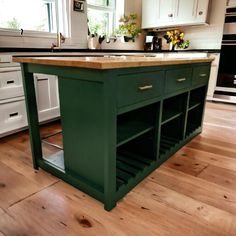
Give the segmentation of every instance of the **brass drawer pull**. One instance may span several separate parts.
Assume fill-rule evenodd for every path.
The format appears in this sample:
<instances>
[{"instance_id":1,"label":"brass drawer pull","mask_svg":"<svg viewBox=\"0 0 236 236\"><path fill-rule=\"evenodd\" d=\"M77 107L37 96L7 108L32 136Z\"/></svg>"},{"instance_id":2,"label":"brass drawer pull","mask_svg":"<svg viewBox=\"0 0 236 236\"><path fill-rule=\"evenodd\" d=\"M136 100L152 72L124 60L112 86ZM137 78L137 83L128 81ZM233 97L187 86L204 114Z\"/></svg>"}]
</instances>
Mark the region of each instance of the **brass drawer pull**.
<instances>
[{"instance_id":1,"label":"brass drawer pull","mask_svg":"<svg viewBox=\"0 0 236 236\"><path fill-rule=\"evenodd\" d=\"M140 91L144 91L149 90L153 88L153 85L148 85L140 87L137 89Z\"/></svg>"},{"instance_id":2,"label":"brass drawer pull","mask_svg":"<svg viewBox=\"0 0 236 236\"><path fill-rule=\"evenodd\" d=\"M205 74L199 74L200 77L206 77L208 75L204 73Z\"/></svg>"},{"instance_id":3,"label":"brass drawer pull","mask_svg":"<svg viewBox=\"0 0 236 236\"><path fill-rule=\"evenodd\" d=\"M186 81L186 78L180 78L175 81L179 82L183 82Z\"/></svg>"}]
</instances>

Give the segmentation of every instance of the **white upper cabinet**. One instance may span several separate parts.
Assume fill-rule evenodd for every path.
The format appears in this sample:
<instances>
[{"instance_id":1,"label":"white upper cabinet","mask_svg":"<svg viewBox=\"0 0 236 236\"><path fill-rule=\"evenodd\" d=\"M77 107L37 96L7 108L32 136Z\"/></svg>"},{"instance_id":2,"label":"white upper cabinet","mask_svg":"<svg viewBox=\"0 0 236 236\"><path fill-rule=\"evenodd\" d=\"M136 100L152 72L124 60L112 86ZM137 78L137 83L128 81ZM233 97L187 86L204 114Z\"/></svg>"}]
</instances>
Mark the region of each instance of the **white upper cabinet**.
<instances>
[{"instance_id":1,"label":"white upper cabinet","mask_svg":"<svg viewBox=\"0 0 236 236\"><path fill-rule=\"evenodd\" d=\"M189 22L193 22L195 20L197 13L197 0L179 0L178 3L177 8L177 12L175 17L178 22L184 22L182 23Z\"/></svg>"},{"instance_id":2,"label":"white upper cabinet","mask_svg":"<svg viewBox=\"0 0 236 236\"><path fill-rule=\"evenodd\" d=\"M142 0L142 28L151 28L156 27L157 23L158 25L159 13L159 4L157 0Z\"/></svg>"},{"instance_id":3,"label":"white upper cabinet","mask_svg":"<svg viewBox=\"0 0 236 236\"><path fill-rule=\"evenodd\" d=\"M205 23L207 22L208 14L209 4L209 0L198 0L197 3L197 11L196 20L194 20L200 24L201 23Z\"/></svg>"},{"instance_id":4,"label":"white upper cabinet","mask_svg":"<svg viewBox=\"0 0 236 236\"><path fill-rule=\"evenodd\" d=\"M159 22L162 23L168 22L172 22L175 16L176 12L176 0L158 0L159 10L160 14L159 12L160 17Z\"/></svg>"},{"instance_id":5,"label":"white upper cabinet","mask_svg":"<svg viewBox=\"0 0 236 236\"><path fill-rule=\"evenodd\" d=\"M142 28L161 28L170 26L193 25L202 24L206 23L207 19L207 14L208 10L209 0L142 0Z\"/></svg>"}]
</instances>

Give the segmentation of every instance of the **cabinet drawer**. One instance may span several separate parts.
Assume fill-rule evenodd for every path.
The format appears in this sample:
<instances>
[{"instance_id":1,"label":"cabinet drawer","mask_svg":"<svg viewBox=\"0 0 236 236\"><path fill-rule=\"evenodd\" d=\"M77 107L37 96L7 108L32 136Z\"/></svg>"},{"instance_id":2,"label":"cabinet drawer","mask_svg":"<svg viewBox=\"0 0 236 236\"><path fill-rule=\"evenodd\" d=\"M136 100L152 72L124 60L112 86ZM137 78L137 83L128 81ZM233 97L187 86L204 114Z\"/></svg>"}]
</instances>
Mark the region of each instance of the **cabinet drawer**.
<instances>
[{"instance_id":1,"label":"cabinet drawer","mask_svg":"<svg viewBox=\"0 0 236 236\"><path fill-rule=\"evenodd\" d=\"M27 126L27 121L25 104L25 100L20 100L16 101L3 103L0 103L0 135L4 133L12 131Z\"/></svg>"},{"instance_id":2,"label":"cabinet drawer","mask_svg":"<svg viewBox=\"0 0 236 236\"><path fill-rule=\"evenodd\" d=\"M182 68L180 69L167 70L166 74L165 89L165 93L170 93L183 89L190 87L191 83L192 68Z\"/></svg>"},{"instance_id":3,"label":"cabinet drawer","mask_svg":"<svg viewBox=\"0 0 236 236\"><path fill-rule=\"evenodd\" d=\"M161 95L162 95L163 90L164 86L164 72L162 71L159 71L155 72L150 72L133 74L127 75L123 75L119 76L117 83L117 103L118 107L121 107L126 105L130 105L148 99L157 97Z\"/></svg>"},{"instance_id":4,"label":"cabinet drawer","mask_svg":"<svg viewBox=\"0 0 236 236\"><path fill-rule=\"evenodd\" d=\"M13 68L6 70L3 67L0 71L0 99L7 99L16 97L24 95L22 83L21 73L20 68L13 69Z\"/></svg>"},{"instance_id":5,"label":"cabinet drawer","mask_svg":"<svg viewBox=\"0 0 236 236\"><path fill-rule=\"evenodd\" d=\"M194 67L193 72L193 74L192 85L205 84L209 83L208 82L210 70L210 66L206 65L202 65L204 66L198 66Z\"/></svg>"}]
</instances>

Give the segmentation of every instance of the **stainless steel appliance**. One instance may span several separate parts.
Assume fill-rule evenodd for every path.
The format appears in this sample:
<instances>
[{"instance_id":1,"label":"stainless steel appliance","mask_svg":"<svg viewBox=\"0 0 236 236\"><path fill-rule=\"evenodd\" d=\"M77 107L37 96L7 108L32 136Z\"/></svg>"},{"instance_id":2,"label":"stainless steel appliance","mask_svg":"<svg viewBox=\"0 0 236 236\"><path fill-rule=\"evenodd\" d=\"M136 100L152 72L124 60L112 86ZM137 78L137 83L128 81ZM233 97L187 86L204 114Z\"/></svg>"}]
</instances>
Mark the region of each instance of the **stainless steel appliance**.
<instances>
[{"instance_id":1,"label":"stainless steel appliance","mask_svg":"<svg viewBox=\"0 0 236 236\"><path fill-rule=\"evenodd\" d=\"M224 29L224 33L222 43L221 52L217 82L216 87L213 98L213 100L227 102L236 104L236 63L235 59L236 51L236 7L232 8L227 8L226 11Z\"/></svg>"}]
</instances>

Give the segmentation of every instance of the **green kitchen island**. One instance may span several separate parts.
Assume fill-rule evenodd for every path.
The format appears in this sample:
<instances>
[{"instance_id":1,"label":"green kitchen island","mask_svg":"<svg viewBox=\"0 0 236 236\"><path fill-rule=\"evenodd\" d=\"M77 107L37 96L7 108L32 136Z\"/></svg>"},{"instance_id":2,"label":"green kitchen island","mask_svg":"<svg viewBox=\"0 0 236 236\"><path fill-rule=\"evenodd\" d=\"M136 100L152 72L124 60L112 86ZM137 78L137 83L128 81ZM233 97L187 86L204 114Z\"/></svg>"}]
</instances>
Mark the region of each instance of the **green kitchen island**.
<instances>
[{"instance_id":1,"label":"green kitchen island","mask_svg":"<svg viewBox=\"0 0 236 236\"><path fill-rule=\"evenodd\" d=\"M13 61L21 63L26 102L34 169L42 168L92 196L102 202L108 211L115 207L116 202L184 145L201 132L205 102L210 70L211 58L186 59L163 59L144 57L121 56L119 57L15 57ZM64 165L57 165L58 161L54 163L43 157L34 84L33 73L53 74L58 76L63 143L63 151L59 152L56 157Z\"/></svg>"}]
</instances>

